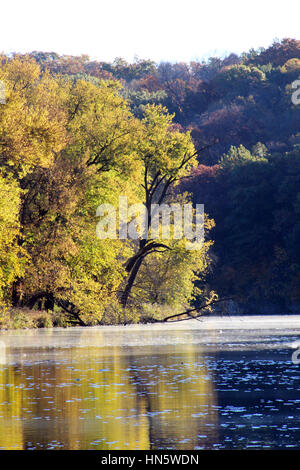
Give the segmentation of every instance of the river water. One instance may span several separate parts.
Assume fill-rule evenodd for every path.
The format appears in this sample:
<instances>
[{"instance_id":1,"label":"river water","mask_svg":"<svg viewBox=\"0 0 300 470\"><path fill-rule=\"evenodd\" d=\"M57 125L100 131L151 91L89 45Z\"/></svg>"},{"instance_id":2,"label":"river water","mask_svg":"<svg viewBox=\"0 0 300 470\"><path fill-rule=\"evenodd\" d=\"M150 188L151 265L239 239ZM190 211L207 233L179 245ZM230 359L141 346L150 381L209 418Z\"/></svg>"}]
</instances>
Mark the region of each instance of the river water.
<instances>
[{"instance_id":1,"label":"river water","mask_svg":"<svg viewBox=\"0 0 300 470\"><path fill-rule=\"evenodd\" d=\"M296 316L279 317L222 317L160 325L5 331L0 332L0 449L109 449L114 450L137 449L227 449L300 448L300 366L292 361L292 354L300 344L300 318Z\"/></svg>"}]
</instances>

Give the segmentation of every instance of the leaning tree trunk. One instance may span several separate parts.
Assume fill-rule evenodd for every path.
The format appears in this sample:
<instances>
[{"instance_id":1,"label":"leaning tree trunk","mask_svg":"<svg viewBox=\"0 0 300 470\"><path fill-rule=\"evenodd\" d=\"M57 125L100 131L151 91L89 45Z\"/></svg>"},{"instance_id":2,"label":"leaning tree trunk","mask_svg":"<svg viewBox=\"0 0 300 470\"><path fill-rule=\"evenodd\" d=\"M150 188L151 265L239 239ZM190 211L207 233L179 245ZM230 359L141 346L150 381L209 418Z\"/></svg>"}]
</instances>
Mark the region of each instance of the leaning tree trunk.
<instances>
[{"instance_id":1,"label":"leaning tree trunk","mask_svg":"<svg viewBox=\"0 0 300 470\"><path fill-rule=\"evenodd\" d=\"M136 255L132 256L126 263L126 270L130 273L124 290L121 297L121 305L125 308L137 275L143 261L146 256L160 249L169 250L170 248L165 244L153 241L148 242L148 239L141 239L139 245L139 249Z\"/></svg>"},{"instance_id":2,"label":"leaning tree trunk","mask_svg":"<svg viewBox=\"0 0 300 470\"><path fill-rule=\"evenodd\" d=\"M141 258L138 258L133 267L128 278L127 283L121 297L121 303L124 308L126 307L130 293L139 270L143 260L143 257L139 257Z\"/></svg>"}]
</instances>

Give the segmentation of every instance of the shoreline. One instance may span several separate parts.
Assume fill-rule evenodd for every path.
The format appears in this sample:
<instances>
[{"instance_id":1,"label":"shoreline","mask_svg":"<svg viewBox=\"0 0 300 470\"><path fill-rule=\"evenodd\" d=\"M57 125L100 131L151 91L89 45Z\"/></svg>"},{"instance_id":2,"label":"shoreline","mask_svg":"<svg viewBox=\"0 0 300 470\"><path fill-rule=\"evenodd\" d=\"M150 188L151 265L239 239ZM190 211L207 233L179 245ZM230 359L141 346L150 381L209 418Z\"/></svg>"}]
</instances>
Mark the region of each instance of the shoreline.
<instances>
[{"instance_id":1,"label":"shoreline","mask_svg":"<svg viewBox=\"0 0 300 470\"><path fill-rule=\"evenodd\" d=\"M105 356L110 356L117 347L118 354L126 355L134 353L139 355L152 354L154 346L157 354L164 354L167 350L171 353L192 348L200 353L211 352L270 350L294 350L300 347L300 316L294 316L283 322L281 316L267 317L259 316L253 317L205 317L201 321L193 320L155 324L139 324L64 328L60 327L54 328L7 330L0 330L0 363L9 362L29 362L35 358L36 351L39 350L39 361L48 360L59 361L75 349L80 356L89 350L94 357Z\"/></svg>"},{"instance_id":2,"label":"shoreline","mask_svg":"<svg viewBox=\"0 0 300 470\"><path fill-rule=\"evenodd\" d=\"M75 326L69 326L63 327L57 326L33 328L6 328L0 329L0 336L5 333L20 332L60 331L73 330L92 330L115 331L120 329L125 330L158 330L162 329L181 330L192 329L209 330L213 331L222 329L231 330L242 330L279 329L300 329L300 315L291 314L277 315L269 315L208 315L194 319L189 319L182 321L178 321L139 323L124 324Z\"/></svg>"}]
</instances>

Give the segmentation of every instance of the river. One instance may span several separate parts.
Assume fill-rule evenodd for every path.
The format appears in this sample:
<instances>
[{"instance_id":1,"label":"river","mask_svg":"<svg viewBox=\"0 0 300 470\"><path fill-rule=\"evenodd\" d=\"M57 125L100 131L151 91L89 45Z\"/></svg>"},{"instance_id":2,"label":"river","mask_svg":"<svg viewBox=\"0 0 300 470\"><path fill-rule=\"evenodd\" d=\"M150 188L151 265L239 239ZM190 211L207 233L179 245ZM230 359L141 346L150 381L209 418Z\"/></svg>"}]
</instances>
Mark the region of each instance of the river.
<instances>
[{"instance_id":1,"label":"river","mask_svg":"<svg viewBox=\"0 0 300 470\"><path fill-rule=\"evenodd\" d=\"M261 449L300 448L300 366L292 361L292 354L300 344L300 316L280 317L210 317L200 320L164 324L82 328L0 331L0 449L106 449L116 450L139 449Z\"/></svg>"}]
</instances>

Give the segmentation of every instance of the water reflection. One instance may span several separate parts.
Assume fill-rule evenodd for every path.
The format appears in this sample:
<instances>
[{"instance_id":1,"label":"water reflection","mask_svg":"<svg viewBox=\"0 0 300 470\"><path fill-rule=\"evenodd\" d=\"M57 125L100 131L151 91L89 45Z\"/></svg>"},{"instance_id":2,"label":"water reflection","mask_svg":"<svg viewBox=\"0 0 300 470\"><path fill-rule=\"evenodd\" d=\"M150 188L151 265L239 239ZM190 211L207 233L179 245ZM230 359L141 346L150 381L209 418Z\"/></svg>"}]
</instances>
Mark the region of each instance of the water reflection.
<instances>
[{"instance_id":1,"label":"water reflection","mask_svg":"<svg viewBox=\"0 0 300 470\"><path fill-rule=\"evenodd\" d=\"M299 420L300 402L299 366L292 363L287 345L298 338L290 333L285 336L279 333L239 332L238 336L229 331L225 334L220 331L206 332L198 330L168 331L149 329L129 334L129 330L78 329L35 332L12 332L2 336L4 345L0 363L0 449L168 449L269 448L299 448L300 426Z\"/></svg>"},{"instance_id":2,"label":"water reflection","mask_svg":"<svg viewBox=\"0 0 300 470\"><path fill-rule=\"evenodd\" d=\"M176 351L176 347L158 352L127 349L125 355L119 346L109 350L92 347L86 348L62 349L56 352L61 359L24 362L24 355L33 356L33 350L19 350L20 361L0 369L0 449L52 448L79 449L149 449L163 446L181 449L194 448L198 442L198 436L204 434L204 425L209 422L212 426L207 439L207 446L216 439L217 425L216 395L213 388L212 378L201 358L201 353L190 346L185 348L184 353Z\"/></svg>"},{"instance_id":3,"label":"water reflection","mask_svg":"<svg viewBox=\"0 0 300 470\"><path fill-rule=\"evenodd\" d=\"M6 362L6 346L4 342L2 341L0 341L0 364L5 364Z\"/></svg>"}]
</instances>

